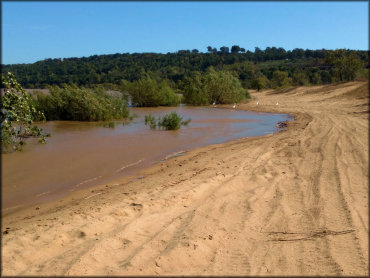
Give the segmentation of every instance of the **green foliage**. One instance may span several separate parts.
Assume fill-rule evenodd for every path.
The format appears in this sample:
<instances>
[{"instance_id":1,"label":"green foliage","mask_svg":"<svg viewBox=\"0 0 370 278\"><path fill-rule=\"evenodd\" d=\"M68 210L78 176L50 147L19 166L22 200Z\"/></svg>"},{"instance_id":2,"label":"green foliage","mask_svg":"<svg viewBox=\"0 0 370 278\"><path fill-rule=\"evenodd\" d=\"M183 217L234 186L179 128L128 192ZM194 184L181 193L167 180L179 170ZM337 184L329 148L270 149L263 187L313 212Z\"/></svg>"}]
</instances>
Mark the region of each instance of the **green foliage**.
<instances>
[{"instance_id":1,"label":"green foliage","mask_svg":"<svg viewBox=\"0 0 370 278\"><path fill-rule=\"evenodd\" d=\"M139 80L135 81L130 84L125 84L126 88L125 88L132 98L132 103L137 106L142 107L167 106L178 106L180 103L180 98L168 84L168 82L164 81L157 81L153 79L147 75Z\"/></svg>"},{"instance_id":2,"label":"green foliage","mask_svg":"<svg viewBox=\"0 0 370 278\"><path fill-rule=\"evenodd\" d=\"M326 62L334 67L333 74L338 81L351 81L355 79L357 73L360 69L364 67L364 63L356 53L349 51L344 50L346 49L337 49L337 50L330 52L326 58Z\"/></svg>"},{"instance_id":3,"label":"green foliage","mask_svg":"<svg viewBox=\"0 0 370 278\"><path fill-rule=\"evenodd\" d=\"M209 68L206 74L195 73L192 77L186 78L184 81L183 90L184 102L193 105L207 105L215 102L219 104L226 104L239 102L245 98L246 94L239 80L228 71L216 71L212 68Z\"/></svg>"},{"instance_id":4,"label":"green foliage","mask_svg":"<svg viewBox=\"0 0 370 278\"><path fill-rule=\"evenodd\" d=\"M356 73L356 79L365 79L369 80L369 68L364 68L360 70Z\"/></svg>"},{"instance_id":5,"label":"green foliage","mask_svg":"<svg viewBox=\"0 0 370 278\"><path fill-rule=\"evenodd\" d=\"M293 74L292 80L294 85L297 86L303 86L308 84L309 82L309 80L307 74L303 71L299 69L300 70L295 70Z\"/></svg>"},{"instance_id":6,"label":"green foliage","mask_svg":"<svg viewBox=\"0 0 370 278\"><path fill-rule=\"evenodd\" d=\"M103 121L126 118L129 116L129 111L127 107L126 100L121 96L114 96L106 94L102 88L88 89L75 86L66 85L61 87L54 86L50 88L50 95L38 94L35 101L36 107L45 114L47 120L66 120L89 121Z\"/></svg>"},{"instance_id":7,"label":"green foliage","mask_svg":"<svg viewBox=\"0 0 370 278\"><path fill-rule=\"evenodd\" d=\"M241 85L240 81L228 72L224 71L215 71L211 69L206 73L204 80L204 86L203 88L209 97L210 103L214 101L220 104L226 104L235 103L239 102L245 98L245 92Z\"/></svg>"},{"instance_id":8,"label":"green foliage","mask_svg":"<svg viewBox=\"0 0 370 278\"><path fill-rule=\"evenodd\" d=\"M318 85L322 83L321 80L321 76L318 71L313 71L315 72L312 72L310 76L310 80L311 84L316 85Z\"/></svg>"},{"instance_id":9,"label":"green foliage","mask_svg":"<svg viewBox=\"0 0 370 278\"><path fill-rule=\"evenodd\" d=\"M292 85L292 78L288 77L288 72L277 70L273 72L273 76L272 81L273 88L284 88Z\"/></svg>"},{"instance_id":10,"label":"green foliage","mask_svg":"<svg viewBox=\"0 0 370 278\"><path fill-rule=\"evenodd\" d=\"M5 89L5 92L2 98L1 105L1 138L2 152L14 151L21 150L21 147L26 143L23 138L32 137L39 137L39 143L46 143L45 137L50 135L48 134L44 134L41 129L34 125L32 121L39 120L45 120L44 114L37 110L33 104L31 96L25 92L25 91L17 81L15 77L12 73L8 73L7 76L2 76L2 85Z\"/></svg>"},{"instance_id":11,"label":"green foliage","mask_svg":"<svg viewBox=\"0 0 370 278\"><path fill-rule=\"evenodd\" d=\"M269 84L269 81L265 75L261 74L260 76L252 80L251 85L252 89L257 89L259 92L261 89L268 88Z\"/></svg>"},{"instance_id":12,"label":"green foliage","mask_svg":"<svg viewBox=\"0 0 370 278\"><path fill-rule=\"evenodd\" d=\"M180 128L181 126L182 119L176 112L172 112L168 114L166 114L161 118L158 121L158 126L164 129L169 130L176 130Z\"/></svg>"},{"instance_id":13,"label":"green foliage","mask_svg":"<svg viewBox=\"0 0 370 278\"><path fill-rule=\"evenodd\" d=\"M56 85L60 86L64 83L69 85L88 86L95 84L119 84L123 80L130 82L141 79L146 74L152 72L159 76L161 80L169 80L175 83L182 81L194 71L205 72L210 65L219 70L224 69L228 66L249 63L254 64L258 70L267 70L263 73L270 81L272 77L272 72L278 69L282 71L288 71L292 77L291 69L293 64L303 69L307 75L312 67L319 67L321 71L331 66L338 67L342 63L326 63L326 57L335 51L322 49L318 50L300 49L286 50L280 47L268 47L264 50L257 47L254 51L246 51L237 45L233 45L230 53L229 48L225 46L219 51L214 47L209 46L207 54L195 51L185 50L165 54L153 53L120 53L108 55L94 55L89 57L57 59L47 59L31 64L2 65L2 72L12 71L18 77L18 81L26 88L43 88L48 85ZM256 74L251 76L247 69L239 68L235 70L243 84L250 85L251 80L257 78ZM368 65L368 51L349 51L344 52L352 53ZM343 80L349 77L344 77L345 73L343 73ZM353 67L349 64L347 68Z\"/></svg>"},{"instance_id":14,"label":"green foliage","mask_svg":"<svg viewBox=\"0 0 370 278\"><path fill-rule=\"evenodd\" d=\"M189 124L191 120L190 118L184 121L174 110L173 112L163 115L165 116L159 117L157 119L151 115L146 115L145 118L145 125L149 125L151 129L156 129L157 127L162 129L169 130L176 130L180 129L181 125L187 125Z\"/></svg>"},{"instance_id":15,"label":"green foliage","mask_svg":"<svg viewBox=\"0 0 370 278\"><path fill-rule=\"evenodd\" d=\"M151 129L156 129L157 125L155 117L151 115L145 115L145 125L149 125Z\"/></svg>"},{"instance_id":16,"label":"green foliage","mask_svg":"<svg viewBox=\"0 0 370 278\"><path fill-rule=\"evenodd\" d=\"M204 91L203 86L204 78L200 72L195 72L190 76L185 78L182 84L183 98L183 102L187 104L194 105L206 105L210 104L210 100L209 96L205 90Z\"/></svg>"}]
</instances>

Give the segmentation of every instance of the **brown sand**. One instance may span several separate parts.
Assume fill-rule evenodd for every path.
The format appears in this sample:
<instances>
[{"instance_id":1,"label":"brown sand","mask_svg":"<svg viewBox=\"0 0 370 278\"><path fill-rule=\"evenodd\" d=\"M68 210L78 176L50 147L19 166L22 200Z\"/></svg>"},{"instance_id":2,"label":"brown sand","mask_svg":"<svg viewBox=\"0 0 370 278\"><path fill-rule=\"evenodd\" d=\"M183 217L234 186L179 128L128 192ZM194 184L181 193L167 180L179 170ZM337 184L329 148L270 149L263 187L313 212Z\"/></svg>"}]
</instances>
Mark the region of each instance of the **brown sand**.
<instances>
[{"instance_id":1,"label":"brown sand","mask_svg":"<svg viewBox=\"0 0 370 278\"><path fill-rule=\"evenodd\" d=\"M75 193L61 200L24 209L2 218L2 275L9 275L336 275L368 275L368 118L369 114L368 83L352 82L347 84L296 88L279 92L268 91L251 93L254 99L237 107L243 109L291 113L297 120L288 123L287 130L278 134L240 140L190 151L184 155L169 159L141 173L145 177L132 180L128 179Z\"/></svg>"}]
</instances>

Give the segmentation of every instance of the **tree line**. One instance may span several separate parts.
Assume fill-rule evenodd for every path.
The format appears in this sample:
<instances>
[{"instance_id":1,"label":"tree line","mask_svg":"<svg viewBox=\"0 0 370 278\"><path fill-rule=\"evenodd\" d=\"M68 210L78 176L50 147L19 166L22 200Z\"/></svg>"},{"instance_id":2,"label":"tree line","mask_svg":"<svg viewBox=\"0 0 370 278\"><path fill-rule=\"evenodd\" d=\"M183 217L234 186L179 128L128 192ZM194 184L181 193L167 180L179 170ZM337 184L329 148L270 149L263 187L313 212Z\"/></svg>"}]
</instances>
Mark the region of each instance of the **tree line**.
<instances>
[{"instance_id":1,"label":"tree line","mask_svg":"<svg viewBox=\"0 0 370 278\"><path fill-rule=\"evenodd\" d=\"M282 73L275 73L275 82L273 79L275 71L287 72L288 78L284 84L323 84L353 80L358 75L367 76L366 70L369 66L367 51L342 49L336 50L311 50L298 48L286 51L283 47L268 47L263 50L257 47L253 52L236 45L230 48L224 45L218 49L209 45L205 54L196 49L190 50L180 50L174 53L161 54L157 53L120 53L109 55L94 55L89 57L57 59L47 59L30 64L2 65L2 72L10 72L14 73L21 85L27 88L45 88L49 85L60 85L64 84L82 86L90 86L98 84L113 84L118 85L123 81L133 82L140 80L144 76L148 75L155 79L165 80L171 88L178 89L182 82L197 72L206 73L209 67L219 70L229 71L240 80L244 88L249 88L265 86L276 87L278 76Z\"/></svg>"}]
</instances>

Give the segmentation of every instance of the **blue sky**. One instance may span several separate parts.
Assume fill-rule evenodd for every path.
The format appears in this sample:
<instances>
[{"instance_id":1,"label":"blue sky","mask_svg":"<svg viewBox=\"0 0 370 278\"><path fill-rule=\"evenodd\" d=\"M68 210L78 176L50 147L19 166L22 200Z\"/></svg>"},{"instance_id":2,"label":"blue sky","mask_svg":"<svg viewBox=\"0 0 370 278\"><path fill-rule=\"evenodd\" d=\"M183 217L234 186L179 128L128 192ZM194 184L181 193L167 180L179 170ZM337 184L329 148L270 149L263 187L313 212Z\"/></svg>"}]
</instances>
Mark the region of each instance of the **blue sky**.
<instances>
[{"instance_id":1,"label":"blue sky","mask_svg":"<svg viewBox=\"0 0 370 278\"><path fill-rule=\"evenodd\" d=\"M183 49L197 49L204 53L208 45L215 47L238 45L252 51L256 46L264 49L268 46L282 47L288 50L298 48L319 49L323 48L330 49L344 48L368 50L368 2L361 2L2 2L2 64L29 63L48 58L57 58L78 57L102 54L145 52L167 53Z\"/></svg>"}]
</instances>

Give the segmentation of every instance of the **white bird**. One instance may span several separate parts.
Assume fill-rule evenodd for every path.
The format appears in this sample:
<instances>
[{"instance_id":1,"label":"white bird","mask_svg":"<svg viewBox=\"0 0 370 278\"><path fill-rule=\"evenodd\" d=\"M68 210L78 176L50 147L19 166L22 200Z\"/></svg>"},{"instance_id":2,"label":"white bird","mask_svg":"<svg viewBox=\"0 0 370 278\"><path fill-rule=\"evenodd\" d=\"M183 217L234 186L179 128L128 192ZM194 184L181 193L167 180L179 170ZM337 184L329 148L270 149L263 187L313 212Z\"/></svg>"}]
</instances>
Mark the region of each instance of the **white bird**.
<instances>
[{"instance_id":1,"label":"white bird","mask_svg":"<svg viewBox=\"0 0 370 278\"><path fill-rule=\"evenodd\" d=\"M259 105L259 101L257 101L256 105Z\"/></svg>"},{"instance_id":2,"label":"white bird","mask_svg":"<svg viewBox=\"0 0 370 278\"><path fill-rule=\"evenodd\" d=\"M215 100L212 105L215 105L216 104Z\"/></svg>"},{"instance_id":3,"label":"white bird","mask_svg":"<svg viewBox=\"0 0 370 278\"><path fill-rule=\"evenodd\" d=\"M236 108L236 104L235 105L234 103L233 108Z\"/></svg>"},{"instance_id":4,"label":"white bird","mask_svg":"<svg viewBox=\"0 0 370 278\"><path fill-rule=\"evenodd\" d=\"M276 105L279 105L278 101L277 100Z\"/></svg>"}]
</instances>

